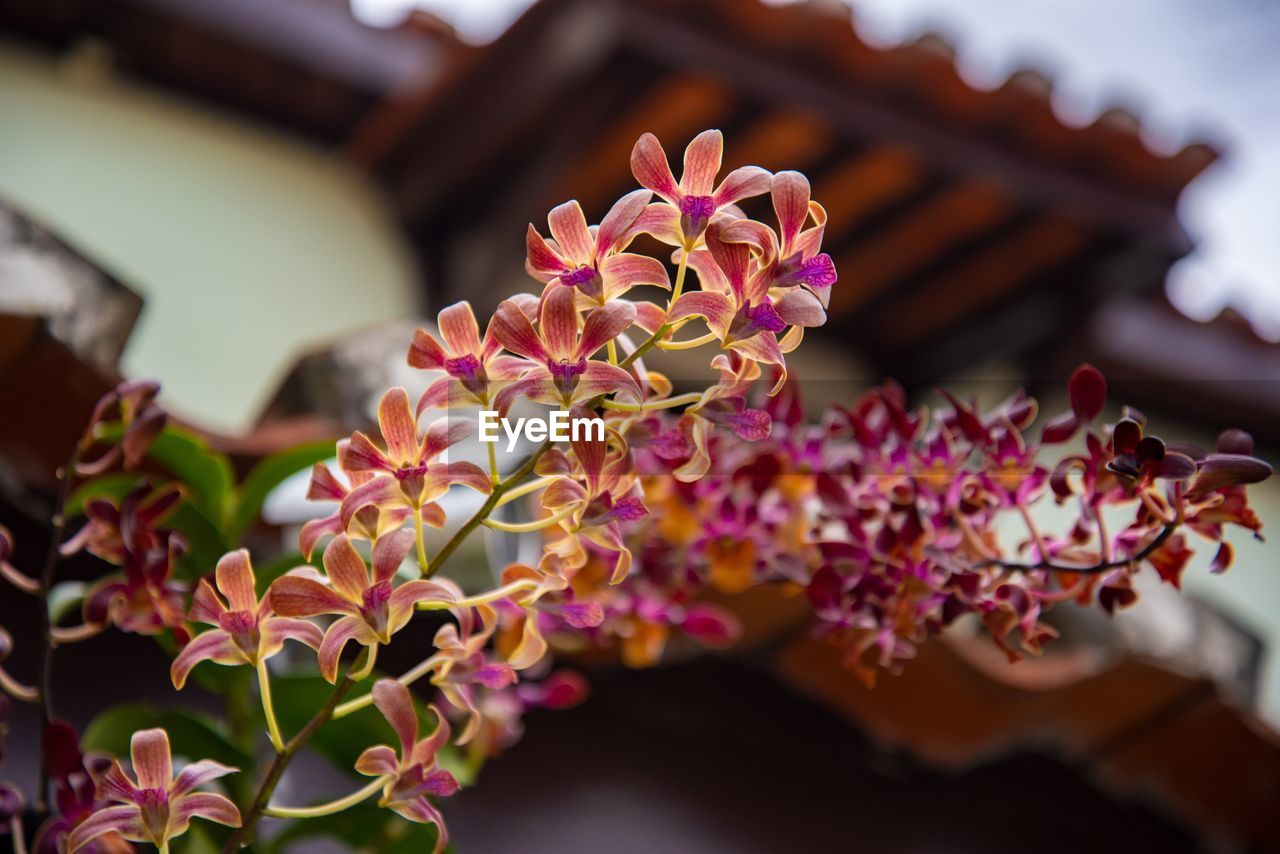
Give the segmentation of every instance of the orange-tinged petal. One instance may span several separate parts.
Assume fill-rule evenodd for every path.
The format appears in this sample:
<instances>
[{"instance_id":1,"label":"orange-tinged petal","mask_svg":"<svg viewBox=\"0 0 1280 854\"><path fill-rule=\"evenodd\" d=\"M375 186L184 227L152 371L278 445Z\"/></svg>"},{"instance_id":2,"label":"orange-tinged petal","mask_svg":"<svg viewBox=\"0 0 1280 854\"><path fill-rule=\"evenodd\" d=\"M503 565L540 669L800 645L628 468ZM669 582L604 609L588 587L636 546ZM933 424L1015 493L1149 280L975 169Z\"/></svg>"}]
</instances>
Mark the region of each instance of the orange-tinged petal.
<instances>
[{"instance_id":1,"label":"orange-tinged petal","mask_svg":"<svg viewBox=\"0 0 1280 854\"><path fill-rule=\"evenodd\" d=\"M789 248L793 246L808 217L811 191L809 181L803 174L793 171L782 171L773 176L771 191L773 206L778 219L783 246Z\"/></svg>"},{"instance_id":2,"label":"orange-tinged petal","mask_svg":"<svg viewBox=\"0 0 1280 854\"><path fill-rule=\"evenodd\" d=\"M471 305L464 300L442 309L438 316L438 324L441 333L455 356L470 354L479 356L482 350L478 325Z\"/></svg>"},{"instance_id":3,"label":"orange-tinged petal","mask_svg":"<svg viewBox=\"0 0 1280 854\"><path fill-rule=\"evenodd\" d=\"M595 257L597 261L622 248L630 239L631 229L637 218L643 213L652 197L652 192L648 190L636 190L625 195L616 202L600 223L595 236Z\"/></svg>"},{"instance_id":4,"label":"orange-tinged petal","mask_svg":"<svg viewBox=\"0 0 1280 854\"><path fill-rule=\"evenodd\" d=\"M576 288L558 287L553 289L543 300L540 312L540 331L548 356L552 359L557 360L569 358L574 353L578 335L578 316L575 306Z\"/></svg>"},{"instance_id":5,"label":"orange-tinged petal","mask_svg":"<svg viewBox=\"0 0 1280 854\"><path fill-rule=\"evenodd\" d=\"M540 362L545 361L548 355L530 320L521 309L517 303L511 300L505 300L497 307L491 322L490 329L498 341L509 351Z\"/></svg>"},{"instance_id":6,"label":"orange-tinged petal","mask_svg":"<svg viewBox=\"0 0 1280 854\"><path fill-rule=\"evenodd\" d=\"M636 310L632 303L624 301L615 301L594 309L588 314L582 330L582 334L574 353L578 357L590 357L608 342L614 339L634 322Z\"/></svg>"},{"instance_id":7,"label":"orange-tinged petal","mask_svg":"<svg viewBox=\"0 0 1280 854\"><path fill-rule=\"evenodd\" d=\"M377 638L373 631L361 618L354 616L346 616L335 621L326 631L318 651L317 660L321 674L330 684L336 681L337 671L341 654L347 643L353 640L366 646L377 642Z\"/></svg>"},{"instance_id":8,"label":"orange-tinged petal","mask_svg":"<svg viewBox=\"0 0 1280 854\"><path fill-rule=\"evenodd\" d=\"M346 535L338 535L329 543L323 554L322 561L328 576L336 591L346 598L355 602L361 601L364 592L370 585L368 569L363 559Z\"/></svg>"},{"instance_id":9,"label":"orange-tinged petal","mask_svg":"<svg viewBox=\"0 0 1280 854\"><path fill-rule=\"evenodd\" d=\"M469 419L445 417L435 421L427 428L417 459L419 463L430 462L454 444L467 438L472 433L473 423Z\"/></svg>"},{"instance_id":10,"label":"orange-tinged petal","mask_svg":"<svg viewBox=\"0 0 1280 854\"><path fill-rule=\"evenodd\" d=\"M176 689L181 690L184 686L190 672L200 661L211 660L221 664L231 665L248 663L248 659L229 634L221 629L213 629L197 636L186 645L174 660L171 666L171 681Z\"/></svg>"},{"instance_id":11,"label":"orange-tinged petal","mask_svg":"<svg viewBox=\"0 0 1280 854\"><path fill-rule=\"evenodd\" d=\"M407 357L407 362L411 367L427 370L443 370L448 355L438 341L426 329L417 329L414 334Z\"/></svg>"},{"instance_id":12,"label":"orange-tinged petal","mask_svg":"<svg viewBox=\"0 0 1280 854\"><path fill-rule=\"evenodd\" d=\"M381 679L372 687L373 702L400 739L402 757L409 757L417 741L418 731L418 719L414 707L412 697L407 687L394 679Z\"/></svg>"},{"instance_id":13,"label":"orange-tinged petal","mask_svg":"<svg viewBox=\"0 0 1280 854\"><path fill-rule=\"evenodd\" d=\"M138 809L135 805L105 807L95 811L72 829L67 840L67 851L72 854L109 833L116 833L129 840L141 842L148 839L146 830L142 823Z\"/></svg>"},{"instance_id":14,"label":"orange-tinged petal","mask_svg":"<svg viewBox=\"0 0 1280 854\"><path fill-rule=\"evenodd\" d=\"M755 166L745 166L734 170L727 175L715 192L713 197L715 204L719 207L731 205L743 199L757 196L769 191L771 176L766 170Z\"/></svg>"},{"instance_id":15,"label":"orange-tinged petal","mask_svg":"<svg viewBox=\"0 0 1280 854\"><path fill-rule=\"evenodd\" d=\"M633 668L645 668L654 665L660 659L669 635L669 630L666 626L638 621L633 622L631 634L623 638L621 650L623 664Z\"/></svg>"},{"instance_id":16,"label":"orange-tinged petal","mask_svg":"<svg viewBox=\"0 0 1280 854\"><path fill-rule=\"evenodd\" d=\"M651 133L645 133L637 141L631 153L631 166L633 174L640 184L656 193L668 202L677 203L681 195L681 190L677 185L669 165L667 157L658 139Z\"/></svg>"},{"instance_id":17,"label":"orange-tinged petal","mask_svg":"<svg viewBox=\"0 0 1280 854\"><path fill-rule=\"evenodd\" d=\"M215 571L218 590L225 596L232 611L255 611L258 604L255 586L255 580L249 553L246 549L239 549L225 555L218 561Z\"/></svg>"},{"instance_id":18,"label":"orange-tinged petal","mask_svg":"<svg viewBox=\"0 0 1280 854\"><path fill-rule=\"evenodd\" d=\"M622 253L605 258L601 265L601 274L604 281L604 293L606 300L621 296L634 287L642 285L651 285L670 290L671 286L666 267L655 258L631 253Z\"/></svg>"},{"instance_id":19,"label":"orange-tinged petal","mask_svg":"<svg viewBox=\"0 0 1280 854\"><path fill-rule=\"evenodd\" d=\"M536 279L545 283L549 281L568 269L559 253L549 245L530 222L526 234L526 270Z\"/></svg>"},{"instance_id":20,"label":"orange-tinged petal","mask_svg":"<svg viewBox=\"0 0 1280 854\"><path fill-rule=\"evenodd\" d=\"M547 218L551 232L563 256L567 257L574 265L590 265L593 260L593 240L584 215L578 202L574 200L562 204L552 209Z\"/></svg>"},{"instance_id":21,"label":"orange-tinged petal","mask_svg":"<svg viewBox=\"0 0 1280 854\"><path fill-rule=\"evenodd\" d=\"M388 450L388 455L393 462L402 465L413 459L418 446L417 426L407 392L402 388L396 387L388 390L383 396L379 404L378 415L379 426Z\"/></svg>"},{"instance_id":22,"label":"orange-tinged petal","mask_svg":"<svg viewBox=\"0 0 1280 854\"><path fill-rule=\"evenodd\" d=\"M704 131L694 138L686 148L684 156L684 168L679 187L685 194L699 196L711 195L715 179L721 168L723 145L723 135L719 130L714 129Z\"/></svg>"},{"instance_id":23,"label":"orange-tinged petal","mask_svg":"<svg viewBox=\"0 0 1280 854\"><path fill-rule=\"evenodd\" d=\"M275 613L288 617L307 617L333 613L350 614L357 612L357 605L314 579L287 573L272 583L268 595L269 604Z\"/></svg>"},{"instance_id":24,"label":"orange-tinged petal","mask_svg":"<svg viewBox=\"0 0 1280 854\"><path fill-rule=\"evenodd\" d=\"M728 594L740 593L748 589L753 585L757 558L756 545L750 540L730 540L718 539L711 542L706 549L709 568L709 578L713 586L721 592Z\"/></svg>"}]
</instances>

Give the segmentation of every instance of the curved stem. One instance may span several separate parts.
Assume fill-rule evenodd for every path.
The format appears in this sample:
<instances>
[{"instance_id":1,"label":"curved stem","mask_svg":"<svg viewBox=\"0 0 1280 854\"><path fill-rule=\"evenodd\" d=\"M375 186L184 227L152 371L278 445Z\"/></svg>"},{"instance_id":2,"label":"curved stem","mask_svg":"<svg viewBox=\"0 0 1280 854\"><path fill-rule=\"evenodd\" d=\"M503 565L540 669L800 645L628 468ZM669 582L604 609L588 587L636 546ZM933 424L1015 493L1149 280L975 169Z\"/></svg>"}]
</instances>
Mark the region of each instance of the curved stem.
<instances>
[{"instance_id":1,"label":"curved stem","mask_svg":"<svg viewBox=\"0 0 1280 854\"><path fill-rule=\"evenodd\" d=\"M612 338L607 343L607 351L609 364L616 365L618 361L616 344Z\"/></svg>"},{"instance_id":2,"label":"curved stem","mask_svg":"<svg viewBox=\"0 0 1280 854\"><path fill-rule=\"evenodd\" d=\"M555 525L567 518L578 508L571 504L550 516L525 523L510 523L492 519L483 519L482 524L495 530L513 533L526 533L538 531Z\"/></svg>"},{"instance_id":3,"label":"curved stem","mask_svg":"<svg viewBox=\"0 0 1280 854\"><path fill-rule=\"evenodd\" d=\"M692 392L679 396L651 401L640 404L634 404L608 399L602 401L602 406L607 409L629 412L638 412L665 409L698 403L702 398L702 393Z\"/></svg>"},{"instance_id":4,"label":"curved stem","mask_svg":"<svg viewBox=\"0 0 1280 854\"><path fill-rule=\"evenodd\" d=\"M669 332L673 328L671 323L663 323L656 331L620 363L620 367L627 367L641 357ZM687 245L681 255L671 299L671 305L678 298L682 291L687 272L688 264L687 260L690 249Z\"/></svg>"},{"instance_id":5,"label":"curved stem","mask_svg":"<svg viewBox=\"0 0 1280 854\"><path fill-rule=\"evenodd\" d=\"M55 718L52 694L53 651L56 645L49 607L49 598L60 553L60 544L66 523L65 508L76 466L79 462L81 448L78 442L67 462L57 473L58 484L56 501L53 511L49 544L39 580L38 603L38 617L41 639L38 688L40 701L41 744L50 723ZM47 751L42 749L39 780L35 805L38 812L44 812L49 788L49 777L45 755Z\"/></svg>"},{"instance_id":6,"label":"curved stem","mask_svg":"<svg viewBox=\"0 0 1280 854\"><path fill-rule=\"evenodd\" d=\"M505 492L495 506L503 506L511 502L548 486L558 478L558 476L550 476L535 479Z\"/></svg>"},{"instance_id":7,"label":"curved stem","mask_svg":"<svg viewBox=\"0 0 1280 854\"><path fill-rule=\"evenodd\" d=\"M383 788L390 778L383 776L375 779L368 785L342 798L323 804L307 807L290 807L268 806L263 811L265 815L281 818L313 818L337 813L363 802Z\"/></svg>"},{"instance_id":8,"label":"curved stem","mask_svg":"<svg viewBox=\"0 0 1280 854\"><path fill-rule=\"evenodd\" d=\"M67 628L55 627L50 628L51 637L58 645L65 645L89 639L98 635L107 627L107 623L82 623L81 625Z\"/></svg>"},{"instance_id":9,"label":"curved stem","mask_svg":"<svg viewBox=\"0 0 1280 854\"><path fill-rule=\"evenodd\" d=\"M448 610L473 607L502 599L523 591L536 589L539 585L539 581L529 578L524 578L480 594L451 602L432 601L420 602L416 607L420 610Z\"/></svg>"},{"instance_id":10,"label":"curved stem","mask_svg":"<svg viewBox=\"0 0 1280 854\"><path fill-rule=\"evenodd\" d=\"M421 678L431 671L437 662L437 656L430 656L397 678L401 684L407 686ZM372 704L373 700L372 691L340 705L334 710L333 717L337 719L345 717Z\"/></svg>"},{"instance_id":11,"label":"curved stem","mask_svg":"<svg viewBox=\"0 0 1280 854\"><path fill-rule=\"evenodd\" d=\"M324 705L293 738L288 741L273 760L266 773L249 808L243 812L243 820L240 828L236 829L223 848L223 854L234 854L251 838L256 823L266 808L269 799L280 779L295 755L324 724L329 721L345 694L354 686L355 682L347 675L338 682Z\"/></svg>"},{"instance_id":12,"label":"curved stem","mask_svg":"<svg viewBox=\"0 0 1280 854\"><path fill-rule=\"evenodd\" d=\"M4 669L0 667L0 691L22 702L34 703L40 701L40 693L37 688L24 685L13 678Z\"/></svg>"},{"instance_id":13,"label":"curved stem","mask_svg":"<svg viewBox=\"0 0 1280 854\"><path fill-rule=\"evenodd\" d=\"M1096 574L1127 566L1144 560L1157 550L1180 525L1178 521L1167 525L1145 546L1138 552L1128 557L1085 566L1077 566L1058 564L1051 561L1043 561L1033 564L1026 564L996 560L989 561L990 564L1014 571L1028 571L1045 569L1059 572L1089 574Z\"/></svg>"},{"instance_id":14,"label":"curved stem","mask_svg":"<svg viewBox=\"0 0 1280 854\"><path fill-rule=\"evenodd\" d=\"M657 345L659 349L671 351L695 349L710 343L719 341L718 336L713 332L709 332L701 336L691 339L680 341L659 341Z\"/></svg>"},{"instance_id":15,"label":"curved stem","mask_svg":"<svg viewBox=\"0 0 1280 854\"><path fill-rule=\"evenodd\" d=\"M0 575L21 592L33 595L40 595L40 582L16 569L13 565L6 561L0 561Z\"/></svg>"},{"instance_id":16,"label":"curved stem","mask_svg":"<svg viewBox=\"0 0 1280 854\"><path fill-rule=\"evenodd\" d=\"M356 682L362 681L369 676L375 665L379 648L379 643L374 643L366 647L364 654L356 665L349 671L348 678Z\"/></svg>"},{"instance_id":17,"label":"curved stem","mask_svg":"<svg viewBox=\"0 0 1280 854\"><path fill-rule=\"evenodd\" d=\"M277 719L274 711L269 674L265 658L259 658L256 666L260 692L260 696L269 735L272 745L278 754L284 749L284 744Z\"/></svg>"}]
</instances>

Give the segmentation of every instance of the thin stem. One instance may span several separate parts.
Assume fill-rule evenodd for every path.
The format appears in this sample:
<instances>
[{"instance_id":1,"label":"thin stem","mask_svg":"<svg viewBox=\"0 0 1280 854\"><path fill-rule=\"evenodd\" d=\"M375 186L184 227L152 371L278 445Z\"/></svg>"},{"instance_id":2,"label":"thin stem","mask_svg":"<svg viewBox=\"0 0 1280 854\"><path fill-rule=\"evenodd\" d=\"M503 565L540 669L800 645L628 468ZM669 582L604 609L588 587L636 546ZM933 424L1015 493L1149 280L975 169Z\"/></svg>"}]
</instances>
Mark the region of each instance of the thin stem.
<instances>
[{"instance_id":1,"label":"thin stem","mask_svg":"<svg viewBox=\"0 0 1280 854\"><path fill-rule=\"evenodd\" d=\"M1076 566L1059 564L1049 561L1043 561L1033 564L1025 564L995 560L988 563L1015 571L1049 570L1069 573L1096 574L1127 566L1144 560L1161 547L1180 525L1179 521L1165 526L1144 548L1131 556L1086 566Z\"/></svg>"},{"instance_id":2,"label":"thin stem","mask_svg":"<svg viewBox=\"0 0 1280 854\"><path fill-rule=\"evenodd\" d=\"M89 639L96 636L106 629L107 623L83 623L80 625L67 628L51 627L50 632L52 638L59 645L65 645Z\"/></svg>"},{"instance_id":3,"label":"thin stem","mask_svg":"<svg viewBox=\"0 0 1280 854\"><path fill-rule=\"evenodd\" d=\"M27 854L28 850L26 845L23 821L21 811L13 815L10 819L9 826L12 842L14 854Z\"/></svg>"},{"instance_id":4,"label":"thin stem","mask_svg":"<svg viewBox=\"0 0 1280 854\"><path fill-rule=\"evenodd\" d=\"M602 401L602 406L607 409L629 412L640 412L672 408L697 403L702 399L702 393L692 392L674 397L650 401L640 404L634 404L608 399Z\"/></svg>"},{"instance_id":5,"label":"thin stem","mask_svg":"<svg viewBox=\"0 0 1280 854\"><path fill-rule=\"evenodd\" d=\"M265 658L259 658L257 665L257 673L260 691L260 696L269 735L272 744L277 754L283 751L284 743L274 709L270 684L269 674Z\"/></svg>"},{"instance_id":6,"label":"thin stem","mask_svg":"<svg viewBox=\"0 0 1280 854\"><path fill-rule=\"evenodd\" d=\"M709 332L701 336L692 339L680 341L659 341L657 345L661 350L672 351L695 349L710 343L719 341L718 336L713 332Z\"/></svg>"},{"instance_id":7,"label":"thin stem","mask_svg":"<svg viewBox=\"0 0 1280 854\"><path fill-rule=\"evenodd\" d=\"M497 466L496 451L496 442L486 442L490 475L492 481L495 485L499 483L501 479Z\"/></svg>"},{"instance_id":8,"label":"thin stem","mask_svg":"<svg viewBox=\"0 0 1280 854\"><path fill-rule=\"evenodd\" d=\"M1113 558L1112 544L1109 536L1107 527L1100 507L1094 504L1093 511L1097 527L1100 546L1101 557L1103 562L1110 562Z\"/></svg>"},{"instance_id":9,"label":"thin stem","mask_svg":"<svg viewBox=\"0 0 1280 854\"><path fill-rule=\"evenodd\" d=\"M40 701L40 693L37 688L24 685L17 681L0 667L0 690L17 700L33 703Z\"/></svg>"},{"instance_id":10,"label":"thin stem","mask_svg":"<svg viewBox=\"0 0 1280 854\"><path fill-rule=\"evenodd\" d=\"M325 704L284 747L274 758L265 775L249 808L244 811L241 827L235 830L223 849L223 854L234 854L250 839L257 821L266 809L269 799L280 779L295 755L323 725L329 721L338 705L355 683L349 675L343 677L335 686Z\"/></svg>"},{"instance_id":11,"label":"thin stem","mask_svg":"<svg viewBox=\"0 0 1280 854\"><path fill-rule=\"evenodd\" d=\"M367 647L361 661L354 667L349 672L348 678L356 682L362 681L369 676L375 665L379 648L379 643L372 643Z\"/></svg>"},{"instance_id":12,"label":"thin stem","mask_svg":"<svg viewBox=\"0 0 1280 854\"><path fill-rule=\"evenodd\" d=\"M506 491L498 501L497 506L503 506L529 494L545 488L558 479L558 475L538 478Z\"/></svg>"},{"instance_id":13,"label":"thin stem","mask_svg":"<svg viewBox=\"0 0 1280 854\"><path fill-rule=\"evenodd\" d=\"M413 513L413 520L417 560L422 574L429 577L432 573L426 550L421 508L415 506Z\"/></svg>"},{"instance_id":14,"label":"thin stem","mask_svg":"<svg viewBox=\"0 0 1280 854\"><path fill-rule=\"evenodd\" d=\"M70 494L70 487L80 455L80 446L78 442L67 462L57 473L58 484L56 501L52 515L50 539L39 581L38 619L41 639L38 688L40 700L41 744L50 723L55 718L52 693L53 651L56 645L49 608L49 598L59 557L59 550L66 523L65 507ZM45 812L49 783L48 767L45 758L46 751L41 749L39 782L36 794L36 808L38 812Z\"/></svg>"},{"instance_id":15,"label":"thin stem","mask_svg":"<svg viewBox=\"0 0 1280 854\"><path fill-rule=\"evenodd\" d=\"M406 687L424 676L432 670L438 661L438 656L430 656L397 678L397 681ZM333 718L338 719L343 718L372 704L373 700L372 691L340 705L334 710Z\"/></svg>"},{"instance_id":16,"label":"thin stem","mask_svg":"<svg viewBox=\"0 0 1280 854\"><path fill-rule=\"evenodd\" d=\"M309 807L291 807L269 806L263 810L265 815L280 818L309 818L325 816L340 812L366 800L384 787L390 778L383 776L375 779L364 787L342 798L326 803Z\"/></svg>"},{"instance_id":17,"label":"thin stem","mask_svg":"<svg viewBox=\"0 0 1280 854\"><path fill-rule=\"evenodd\" d=\"M451 602L433 601L419 602L416 606L418 610L451 610L478 606L502 599L523 591L536 589L540 585L538 581L528 578L524 578L474 596L468 597Z\"/></svg>"},{"instance_id":18,"label":"thin stem","mask_svg":"<svg viewBox=\"0 0 1280 854\"><path fill-rule=\"evenodd\" d=\"M574 505L570 505L548 517L525 523L510 523L492 519L483 519L482 524L495 530L513 533L526 533L538 531L555 525L567 518L578 508Z\"/></svg>"},{"instance_id":19,"label":"thin stem","mask_svg":"<svg viewBox=\"0 0 1280 854\"><path fill-rule=\"evenodd\" d=\"M610 364L615 365L618 363L617 350L614 340L610 339L607 343L607 350L608 360Z\"/></svg>"},{"instance_id":20,"label":"thin stem","mask_svg":"<svg viewBox=\"0 0 1280 854\"><path fill-rule=\"evenodd\" d=\"M647 339L642 343L620 363L620 367L627 367L642 356L667 334L672 328L671 323L664 323ZM671 299L671 305L678 298L682 291L687 272L690 247L686 246L681 255Z\"/></svg>"}]
</instances>

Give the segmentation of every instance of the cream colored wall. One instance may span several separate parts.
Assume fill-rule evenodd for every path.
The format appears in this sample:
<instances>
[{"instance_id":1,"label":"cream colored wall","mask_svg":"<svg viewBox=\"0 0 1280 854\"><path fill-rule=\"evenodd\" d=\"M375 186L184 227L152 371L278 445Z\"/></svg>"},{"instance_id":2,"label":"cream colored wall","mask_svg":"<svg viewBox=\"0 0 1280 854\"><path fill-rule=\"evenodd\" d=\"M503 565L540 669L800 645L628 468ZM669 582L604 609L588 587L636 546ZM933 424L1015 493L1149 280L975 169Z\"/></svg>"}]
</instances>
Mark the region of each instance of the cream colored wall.
<instances>
[{"instance_id":1,"label":"cream colored wall","mask_svg":"<svg viewBox=\"0 0 1280 854\"><path fill-rule=\"evenodd\" d=\"M123 358L127 374L160 378L170 408L209 427L232 431L248 426L299 350L352 329L411 313L415 272L407 249L374 189L345 162L304 141L111 75L92 53L60 63L0 40L0 197L21 207L146 297L146 309Z\"/></svg>"}]
</instances>

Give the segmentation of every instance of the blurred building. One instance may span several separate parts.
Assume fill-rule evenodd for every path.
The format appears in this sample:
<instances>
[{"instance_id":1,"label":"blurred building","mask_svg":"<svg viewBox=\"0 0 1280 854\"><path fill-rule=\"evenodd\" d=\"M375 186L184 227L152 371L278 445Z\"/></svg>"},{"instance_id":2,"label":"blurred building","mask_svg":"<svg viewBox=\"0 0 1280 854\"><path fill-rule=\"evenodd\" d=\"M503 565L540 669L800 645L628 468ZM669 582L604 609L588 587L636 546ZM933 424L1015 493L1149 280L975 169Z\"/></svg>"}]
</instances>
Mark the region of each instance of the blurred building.
<instances>
[{"instance_id":1,"label":"blurred building","mask_svg":"<svg viewBox=\"0 0 1280 854\"><path fill-rule=\"evenodd\" d=\"M843 4L818 0L784 7L748 0L541 0L492 46L466 47L439 21L420 13L391 31L360 25L341 0L8 0L0 10L0 198L10 209L0 222L0 399L9 413L38 406L59 414L53 425L8 417L0 428L8 492L38 494L94 400L119 371L159 373L193 424L246 435L223 441L247 457L320 427L305 418L359 419L360 396L333 393L369 381L343 372L355 357L375 362L400 356L363 343L354 355L331 342L351 330L401 320L465 297L484 311L527 283L523 273L523 230L554 204L577 197L593 220L634 183L626 164L638 134L656 132L674 159L697 131L716 126L726 131L726 163L804 170L831 217L826 240L840 273L828 324L796 355L800 372L837 397L866 379L892 374L916 390L955 376L1028 382L1051 394L1072 363L1087 358L1121 381L1122 395L1194 431L1240 424L1272 444L1280 440L1280 351L1228 316L1199 325L1169 309L1162 292L1168 268L1192 248L1176 214L1179 193L1219 155L1203 143L1166 155L1149 149L1134 115L1111 109L1086 126L1066 125L1052 109L1052 81L1034 69L1020 70L994 90L977 90L958 74L949 44L935 36L883 50L861 41ZM1053 703L1018 694L971 660L940 647L911 676L872 699L843 685L814 650L789 646L779 658L783 680L876 733L942 762L1030 742L1052 703L1067 707L1054 721L1086 766L1138 788L1152 784L1209 831L1266 847L1278 838L1265 806L1280 797L1276 743L1213 689L1222 672L1194 665L1178 676L1127 658L1104 682L1056 683ZM1246 704L1261 693L1280 710L1280 668L1260 661L1257 642L1280 645L1270 554L1246 543L1231 578L1197 586L1245 617L1243 671L1230 674ZM1209 739L1227 767L1249 767L1248 792L1196 784L1198 745ZM958 708L930 691L989 693L992 702L960 708L960 728L910 708ZM1108 752L1136 728L1151 729L1137 757ZM998 725L1021 736L1002 742L981 724L994 703L1006 711ZM1263 519L1280 525L1275 488L1260 491Z\"/></svg>"}]
</instances>

